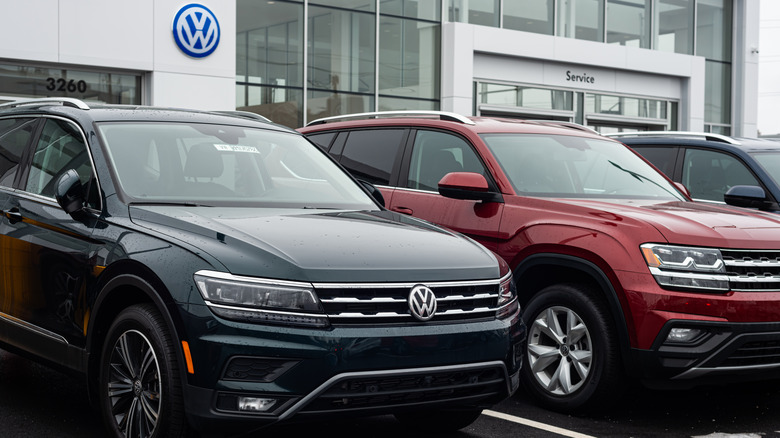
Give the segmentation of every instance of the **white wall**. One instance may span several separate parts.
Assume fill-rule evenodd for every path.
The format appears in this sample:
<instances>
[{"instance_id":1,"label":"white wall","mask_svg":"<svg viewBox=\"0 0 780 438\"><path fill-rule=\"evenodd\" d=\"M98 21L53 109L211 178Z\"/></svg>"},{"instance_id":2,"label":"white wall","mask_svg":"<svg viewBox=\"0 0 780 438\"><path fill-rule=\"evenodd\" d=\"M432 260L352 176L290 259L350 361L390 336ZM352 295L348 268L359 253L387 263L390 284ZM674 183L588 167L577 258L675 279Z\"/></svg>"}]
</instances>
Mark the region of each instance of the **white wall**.
<instances>
[{"instance_id":1,"label":"white wall","mask_svg":"<svg viewBox=\"0 0 780 438\"><path fill-rule=\"evenodd\" d=\"M176 12L187 3L180 0L135 0L131 2L118 0L0 0L0 63L41 63L47 67L61 65L72 68L108 69L144 74L146 104L204 109L225 110L235 108L235 58L236 54L235 27L236 6L234 1L214 0L198 1L213 12L220 24L220 42L216 50L206 58L191 58L179 50L173 38L172 25Z\"/></svg>"},{"instance_id":2,"label":"white wall","mask_svg":"<svg viewBox=\"0 0 780 438\"><path fill-rule=\"evenodd\" d=\"M704 126L705 58L622 46L461 23L449 22L442 25L442 109L463 114L473 114L473 80L508 82L611 93L631 94L644 97L680 100L681 129L702 131ZM597 79L592 83L566 81L566 70L575 74L592 76Z\"/></svg>"}]
</instances>

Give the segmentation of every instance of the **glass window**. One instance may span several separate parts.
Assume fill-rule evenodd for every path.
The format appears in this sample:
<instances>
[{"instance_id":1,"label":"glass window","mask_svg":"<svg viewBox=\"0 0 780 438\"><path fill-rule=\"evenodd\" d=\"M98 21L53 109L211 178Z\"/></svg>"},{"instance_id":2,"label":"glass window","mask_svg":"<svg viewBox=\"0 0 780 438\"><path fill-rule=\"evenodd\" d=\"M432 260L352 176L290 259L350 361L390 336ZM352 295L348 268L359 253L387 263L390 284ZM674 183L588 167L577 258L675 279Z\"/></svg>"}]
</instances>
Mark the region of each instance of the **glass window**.
<instances>
[{"instance_id":1,"label":"glass window","mask_svg":"<svg viewBox=\"0 0 780 438\"><path fill-rule=\"evenodd\" d=\"M724 153L706 150L692 149L687 149L683 164L682 183L687 187L693 199L724 202L724 194L734 185L760 185L756 179L743 163L733 156Z\"/></svg>"},{"instance_id":2,"label":"glass window","mask_svg":"<svg viewBox=\"0 0 780 438\"><path fill-rule=\"evenodd\" d=\"M715 60L724 61L731 61L732 23L732 9L730 0L699 0L697 3L697 20L696 55Z\"/></svg>"},{"instance_id":3,"label":"glass window","mask_svg":"<svg viewBox=\"0 0 780 438\"><path fill-rule=\"evenodd\" d=\"M350 132L345 145L340 163L351 172L354 177L377 185L389 185L392 171L398 158L402 140L405 131L401 129L379 129L375 130L362 130Z\"/></svg>"},{"instance_id":4,"label":"glass window","mask_svg":"<svg viewBox=\"0 0 780 438\"><path fill-rule=\"evenodd\" d=\"M437 1L423 0L380 0L380 13L434 21L440 21L441 13L441 2Z\"/></svg>"},{"instance_id":5,"label":"glass window","mask_svg":"<svg viewBox=\"0 0 780 438\"><path fill-rule=\"evenodd\" d=\"M525 31L542 34L552 35L554 31L554 0L514 0L510 1L504 1L503 8L503 28Z\"/></svg>"},{"instance_id":6,"label":"glass window","mask_svg":"<svg viewBox=\"0 0 780 438\"><path fill-rule=\"evenodd\" d=\"M54 198L57 179L67 171L72 169L76 170L84 187L95 187L94 180L94 175L88 151L80 131L74 124L61 120L47 119L35 149L25 187L28 192L48 197ZM98 204L94 196L90 196L89 206L94 207Z\"/></svg>"},{"instance_id":7,"label":"glass window","mask_svg":"<svg viewBox=\"0 0 780 438\"><path fill-rule=\"evenodd\" d=\"M559 0L558 24L558 36L601 42L604 40L604 0Z\"/></svg>"},{"instance_id":8,"label":"glass window","mask_svg":"<svg viewBox=\"0 0 780 438\"><path fill-rule=\"evenodd\" d=\"M372 12L375 10L375 0L309 0L310 5L316 4L329 7L340 8Z\"/></svg>"},{"instance_id":9,"label":"glass window","mask_svg":"<svg viewBox=\"0 0 780 438\"><path fill-rule=\"evenodd\" d=\"M631 147L658 168L665 174L671 178L673 174L676 159L679 149L678 147L662 147L644 146L632 145Z\"/></svg>"},{"instance_id":10,"label":"glass window","mask_svg":"<svg viewBox=\"0 0 780 438\"><path fill-rule=\"evenodd\" d=\"M328 132L324 133L316 133L307 135L307 138L323 150L327 151L336 135L336 132Z\"/></svg>"},{"instance_id":11,"label":"glass window","mask_svg":"<svg viewBox=\"0 0 780 438\"><path fill-rule=\"evenodd\" d=\"M684 199L674 186L659 173L626 147L614 142L580 137L518 134L484 134L480 135L494 155L517 192L532 196L596 197L602 199L639 198L680 200Z\"/></svg>"},{"instance_id":12,"label":"glass window","mask_svg":"<svg viewBox=\"0 0 780 438\"><path fill-rule=\"evenodd\" d=\"M118 185L129 200L147 203L194 203L203 205L284 208L305 208L376 209L374 203L352 179L320 150L302 137L292 133L233 126L187 123L103 122L97 127L108 152Z\"/></svg>"},{"instance_id":13,"label":"glass window","mask_svg":"<svg viewBox=\"0 0 780 438\"><path fill-rule=\"evenodd\" d=\"M499 27L499 0L448 0L448 21L457 22L465 22L473 24L495 27Z\"/></svg>"},{"instance_id":14,"label":"glass window","mask_svg":"<svg viewBox=\"0 0 780 438\"><path fill-rule=\"evenodd\" d=\"M607 6L607 43L644 48L650 48L650 33L651 23L650 16L651 0L608 0Z\"/></svg>"},{"instance_id":15,"label":"glass window","mask_svg":"<svg viewBox=\"0 0 780 438\"><path fill-rule=\"evenodd\" d=\"M57 68L51 68L0 64L0 95L16 97L67 97L112 104L141 104L141 75L85 71Z\"/></svg>"},{"instance_id":16,"label":"glass window","mask_svg":"<svg viewBox=\"0 0 780 438\"><path fill-rule=\"evenodd\" d=\"M379 83L379 92L384 95L437 99L439 95L439 62L440 26L436 24L392 17L382 16L380 22Z\"/></svg>"},{"instance_id":17,"label":"glass window","mask_svg":"<svg viewBox=\"0 0 780 438\"><path fill-rule=\"evenodd\" d=\"M573 110L573 91L558 90L508 85L485 83L480 83L478 88L479 92L479 99L480 103L495 105L502 105L543 109L566 110L570 111Z\"/></svg>"},{"instance_id":18,"label":"glass window","mask_svg":"<svg viewBox=\"0 0 780 438\"><path fill-rule=\"evenodd\" d=\"M706 60L705 65L705 123L723 124L727 125L731 123L731 65L715 61Z\"/></svg>"},{"instance_id":19,"label":"glass window","mask_svg":"<svg viewBox=\"0 0 780 438\"><path fill-rule=\"evenodd\" d=\"M375 99L373 95L366 95L355 93L346 93L319 91L309 91L308 96L307 121L310 122L320 118L339 115L373 111Z\"/></svg>"},{"instance_id":20,"label":"glass window","mask_svg":"<svg viewBox=\"0 0 780 438\"><path fill-rule=\"evenodd\" d=\"M309 29L309 48L308 85L312 88L323 90L344 91L366 93L374 93L375 67L375 15L364 13L310 6L308 23Z\"/></svg>"},{"instance_id":21,"label":"glass window","mask_svg":"<svg viewBox=\"0 0 780 438\"><path fill-rule=\"evenodd\" d=\"M596 94L587 93L585 97L585 108L588 113L620 115L636 118L668 119L668 102L658 100L628 97Z\"/></svg>"},{"instance_id":22,"label":"glass window","mask_svg":"<svg viewBox=\"0 0 780 438\"><path fill-rule=\"evenodd\" d=\"M0 185L7 187L12 187L18 169L21 156L32 136L36 119L24 118L12 118L8 119L0 119Z\"/></svg>"},{"instance_id":23,"label":"glass window","mask_svg":"<svg viewBox=\"0 0 780 438\"><path fill-rule=\"evenodd\" d=\"M303 124L302 107L302 88L274 87L255 85L238 85L236 87L236 106L237 110L252 112L260 114L279 124L293 128L299 127Z\"/></svg>"},{"instance_id":24,"label":"glass window","mask_svg":"<svg viewBox=\"0 0 780 438\"><path fill-rule=\"evenodd\" d=\"M421 130L416 133L406 187L414 189L434 191L438 191L438 184L442 177L451 172L473 172L486 175L485 170L479 159L469 144L461 138L451 134L435 131L427 131Z\"/></svg>"},{"instance_id":25,"label":"glass window","mask_svg":"<svg viewBox=\"0 0 780 438\"><path fill-rule=\"evenodd\" d=\"M780 185L780 153L774 152L755 152L750 154L769 175L772 180L774 180L775 184Z\"/></svg>"},{"instance_id":26,"label":"glass window","mask_svg":"<svg viewBox=\"0 0 780 438\"><path fill-rule=\"evenodd\" d=\"M405 110L439 110L439 100L431 100L409 99L379 96L378 109L380 111Z\"/></svg>"},{"instance_id":27,"label":"glass window","mask_svg":"<svg viewBox=\"0 0 780 438\"><path fill-rule=\"evenodd\" d=\"M696 2L692 1L666 0L658 0L655 9L656 34L654 34L654 49L669 52L687 54L693 54L694 6Z\"/></svg>"}]
</instances>

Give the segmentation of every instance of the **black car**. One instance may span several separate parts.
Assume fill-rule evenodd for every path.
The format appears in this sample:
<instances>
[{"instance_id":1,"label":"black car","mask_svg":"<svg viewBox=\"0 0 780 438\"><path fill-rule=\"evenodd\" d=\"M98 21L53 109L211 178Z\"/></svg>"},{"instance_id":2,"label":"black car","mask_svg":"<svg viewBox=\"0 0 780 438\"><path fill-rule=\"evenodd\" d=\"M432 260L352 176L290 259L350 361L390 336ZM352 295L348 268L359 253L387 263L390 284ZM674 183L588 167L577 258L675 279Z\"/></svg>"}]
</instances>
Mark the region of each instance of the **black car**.
<instances>
[{"instance_id":1,"label":"black car","mask_svg":"<svg viewBox=\"0 0 780 438\"><path fill-rule=\"evenodd\" d=\"M499 257L467 238L431 224L386 210L324 153L293 131L243 115L144 107L98 106L71 99L43 99L0 105L0 267L0 346L87 377L89 393L101 412L110 436L179 437L195 430L211 433L242 433L279 421L327 415L395 414L402 421L435 430L458 430L475 420L483 409L511 395L517 388L525 335L510 271Z\"/></svg>"},{"instance_id":2,"label":"black car","mask_svg":"<svg viewBox=\"0 0 780 438\"><path fill-rule=\"evenodd\" d=\"M729 204L742 207L748 207L771 211L780 211L780 142L766 139L744 138L734 138L717 134L685 132L654 131L613 134L607 135L630 146L662 171L675 182L682 183L689 191L694 200Z\"/></svg>"}]
</instances>

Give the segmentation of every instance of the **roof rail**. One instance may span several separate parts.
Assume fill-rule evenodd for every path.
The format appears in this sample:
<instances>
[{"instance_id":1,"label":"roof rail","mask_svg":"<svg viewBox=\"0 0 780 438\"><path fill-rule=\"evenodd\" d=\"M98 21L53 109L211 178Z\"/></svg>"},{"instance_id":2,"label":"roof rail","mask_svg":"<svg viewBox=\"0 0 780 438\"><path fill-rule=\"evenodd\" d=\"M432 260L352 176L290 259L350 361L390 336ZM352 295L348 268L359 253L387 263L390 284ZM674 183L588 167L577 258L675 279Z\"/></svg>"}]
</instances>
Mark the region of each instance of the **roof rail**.
<instances>
[{"instance_id":1,"label":"roof rail","mask_svg":"<svg viewBox=\"0 0 780 438\"><path fill-rule=\"evenodd\" d=\"M248 119L272 123L274 123L266 117L259 114L247 111L233 110L218 110L216 111L210 111L216 114L220 114Z\"/></svg>"},{"instance_id":2,"label":"roof rail","mask_svg":"<svg viewBox=\"0 0 780 438\"><path fill-rule=\"evenodd\" d=\"M712 141L716 141L729 144L738 145L741 143L731 137L719 134L699 132L675 131L642 131L640 132L630 132L606 134L607 137L615 138L626 137L662 137L697 138Z\"/></svg>"},{"instance_id":3,"label":"roof rail","mask_svg":"<svg viewBox=\"0 0 780 438\"><path fill-rule=\"evenodd\" d=\"M85 110L91 109L88 105L79 99L62 97L48 97L44 98L22 99L0 105L0 108L10 108L28 105L40 105L58 103L64 106L69 106Z\"/></svg>"},{"instance_id":4,"label":"roof rail","mask_svg":"<svg viewBox=\"0 0 780 438\"><path fill-rule=\"evenodd\" d=\"M534 122L538 123L543 124L555 125L579 130L594 134L600 135L599 132L591 128L577 123L564 121L552 120L537 120L529 119L525 122Z\"/></svg>"},{"instance_id":5,"label":"roof rail","mask_svg":"<svg viewBox=\"0 0 780 438\"><path fill-rule=\"evenodd\" d=\"M450 112L438 111L414 110L403 110L401 111L386 111L359 113L335 116L317 119L306 124L306 126L310 126L332 122L359 119L393 118L396 117L435 117L443 120L457 122L472 125L476 123L468 118L458 114Z\"/></svg>"}]
</instances>

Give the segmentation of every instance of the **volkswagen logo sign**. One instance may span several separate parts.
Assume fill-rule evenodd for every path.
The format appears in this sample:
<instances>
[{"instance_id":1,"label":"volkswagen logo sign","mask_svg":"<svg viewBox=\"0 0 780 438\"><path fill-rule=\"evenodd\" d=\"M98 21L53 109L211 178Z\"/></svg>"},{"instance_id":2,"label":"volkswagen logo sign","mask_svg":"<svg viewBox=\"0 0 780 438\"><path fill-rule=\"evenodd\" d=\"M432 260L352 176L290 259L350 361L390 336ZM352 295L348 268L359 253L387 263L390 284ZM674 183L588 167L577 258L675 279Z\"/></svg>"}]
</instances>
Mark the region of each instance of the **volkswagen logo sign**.
<instances>
[{"instance_id":1,"label":"volkswagen logo sign","mask_svg":"<svg viewBox=\"0 0 780 438\"><path fill-rule=\"evenodd\" d=\"M408 303L411 314L417 319L421 321L428 321L435 315L437 308L437 302L436 297L431 289L423 285L417 285L412 288L408 298Z\"/></svg>"},{"instance_id":2,"label":"volkswagen logo sign","mask_svg":"<svg viewBox=\"0 0 780 438\"><path fill-rule=\"evenodd\" d=\"M202 58L211 54L218 47L220 36L220 28L217 20L215 16L209 9L202 5L198 4L188 4L180 9L175 16L173 23L173 35L176 43L181 50L189 56L196 58Z\"/></svg>"}]
</instances>

